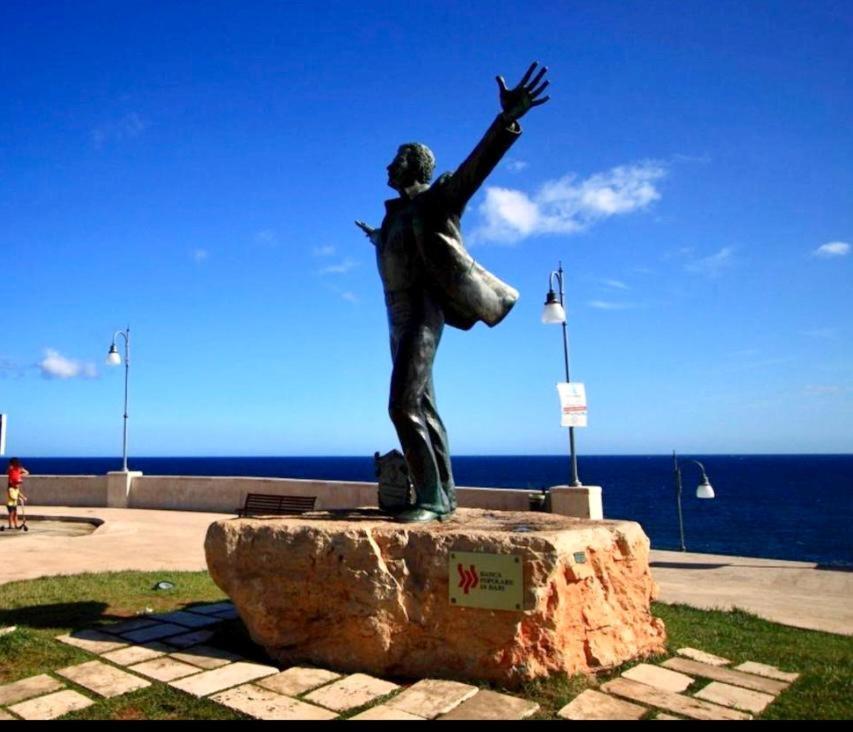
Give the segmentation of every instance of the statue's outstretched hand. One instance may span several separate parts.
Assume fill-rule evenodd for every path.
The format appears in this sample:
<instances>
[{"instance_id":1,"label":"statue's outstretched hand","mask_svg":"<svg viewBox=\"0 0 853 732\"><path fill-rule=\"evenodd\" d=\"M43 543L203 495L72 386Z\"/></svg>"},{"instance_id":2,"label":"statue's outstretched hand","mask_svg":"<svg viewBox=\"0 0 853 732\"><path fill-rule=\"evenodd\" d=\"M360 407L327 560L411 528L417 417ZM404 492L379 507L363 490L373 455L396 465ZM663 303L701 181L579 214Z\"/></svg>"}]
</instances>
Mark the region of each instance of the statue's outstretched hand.
<instances>
[{"instance_id":1,"label":"statue's outstretched hand","mask_svg":"<svg viewBox=\"0 0 853 732\"><path fill-rule=\"evenodd\" d=\"M510 121L514 121L520 118L531 108L543 104L549 100L549 96L538 98L549 85L547 80L537 87L548 68L543 66L531 81L531 76L539 63L533 62L518 85L512 89L508 89L502 76L496 77L500 92L500 102L504 116Z\"/></svg>"},{"instance_id":2,"label":"statue's outstretched hand","mask_svg":"<svg viewBox=\"0 0 853 732\"><path fill-rule=\"evenodd\" d=\"M355 223L365 234L374 245L378 245L379 243L380 230L372 227L360 220L356 220Z\"/></svg>"}]
</instances>

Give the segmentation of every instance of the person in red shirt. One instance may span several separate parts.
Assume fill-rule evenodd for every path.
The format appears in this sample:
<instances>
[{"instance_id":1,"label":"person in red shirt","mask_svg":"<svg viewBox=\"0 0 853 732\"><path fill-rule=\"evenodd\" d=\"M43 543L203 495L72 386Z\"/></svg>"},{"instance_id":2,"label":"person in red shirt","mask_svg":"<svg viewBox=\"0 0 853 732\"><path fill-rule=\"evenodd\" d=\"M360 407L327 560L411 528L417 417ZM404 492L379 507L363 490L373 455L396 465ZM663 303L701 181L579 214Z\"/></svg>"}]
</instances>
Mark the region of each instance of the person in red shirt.
<instances>
[{"instance_id":1,"label":"person in red shirt","mask_svg":"<svg viewBox=\"0 0 853 732\"><path fill-rule=\"evenodd\" d=\"M23 477L29 475L29 471L22 466L18 458L12 458L9 462L7 473L8 482L7 485L7 504L9 529L17 529L17 506L19 500L25 501L26 497L21 490L21 486L23 482Z\"/></svg>"}]
</instances>

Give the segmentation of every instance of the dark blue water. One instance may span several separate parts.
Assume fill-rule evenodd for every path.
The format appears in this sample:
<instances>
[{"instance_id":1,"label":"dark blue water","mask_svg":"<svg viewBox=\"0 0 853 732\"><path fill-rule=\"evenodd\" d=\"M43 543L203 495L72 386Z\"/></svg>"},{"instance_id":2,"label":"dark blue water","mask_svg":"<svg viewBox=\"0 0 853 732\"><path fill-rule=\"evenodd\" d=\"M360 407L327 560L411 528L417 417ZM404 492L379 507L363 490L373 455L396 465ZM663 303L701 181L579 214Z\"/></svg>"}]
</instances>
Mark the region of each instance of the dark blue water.
<instances>
[{"instance_id":1,"label":"dark blue water","mask_svg":"<svg viewBox=\"0 0 853 732\"><path fill-rule=\"evenodd\" d=\"M678 456L682 467L682 507L687 551L809 561L835 568L853 568L853 505L850 498L853 485L853 455ZM592 456L579 458L579 476L584 485L602 485L605 517L639 521L656 549L678 549L680 544L672 456ZM374 481L372 456L364 457L298 457L130 458L129 467L149 475L220 475ZM568 483L569 458L561 456L460 456L452 458L456 482L461 486L539 488ZM121 458L21 458L24 465L36 474L100 474L121 468ZM694 495L701 473L690 459L702 461L717 495L713 500L699 500Z\"/></svg>"}]
</instances>

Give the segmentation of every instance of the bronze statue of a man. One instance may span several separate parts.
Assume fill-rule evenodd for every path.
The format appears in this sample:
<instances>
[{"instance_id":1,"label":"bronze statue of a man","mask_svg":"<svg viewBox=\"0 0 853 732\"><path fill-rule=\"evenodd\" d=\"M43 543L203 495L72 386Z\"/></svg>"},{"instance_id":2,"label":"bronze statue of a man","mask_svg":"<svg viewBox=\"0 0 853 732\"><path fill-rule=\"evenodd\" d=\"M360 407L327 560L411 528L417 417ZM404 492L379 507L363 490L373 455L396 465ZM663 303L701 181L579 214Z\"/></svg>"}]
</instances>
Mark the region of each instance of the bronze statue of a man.
<instances>
[{"instance_id":1,"label":"bronze statue of a man","mask_svg":"<svg viewBox=\"0 0 853 732\"><path fill-rule=\"evenodd\" d=\"M406 522L427 521L448 516L457 506L446 431L437 411L432 376L433 362L445 323L467 331L479 320L493 327L505 317L518 298L517 291L478 265L463 247L460 222L465 206L522 131L517 120L532 108L549 100L541 95L550 82L541 80L548 69L537 70L533 62L516 88L508 89L502 77L497 77L502 109L474 150L453 174L444 174L429 186L435 163L431 150L420 143L403 144L388 167L388 185L399 193L399 197L385 202L386 212L380 229L355 221L376 247L377 262L384 289L393 363L388 410L402 447L416 495L416 506L399 514L396 519Z\"/></svg>"}]
</instances>

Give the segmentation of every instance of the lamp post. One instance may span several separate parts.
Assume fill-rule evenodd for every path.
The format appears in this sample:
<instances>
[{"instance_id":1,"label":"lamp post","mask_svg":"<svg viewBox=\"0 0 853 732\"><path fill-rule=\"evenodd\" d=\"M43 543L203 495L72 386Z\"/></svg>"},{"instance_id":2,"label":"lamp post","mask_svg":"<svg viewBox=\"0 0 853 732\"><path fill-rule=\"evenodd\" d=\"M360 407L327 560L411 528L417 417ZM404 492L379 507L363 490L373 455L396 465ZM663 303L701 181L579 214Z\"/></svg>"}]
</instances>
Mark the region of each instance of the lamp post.
<instances>
[{"instance_id":1,"label":"lamp post","mask_svg":"<svg viewBox=\"0 0 853 732\"><path fill-rule=\"evenodd\" d=\"M558 262L558 270L550 272L549 279L549 287L541 318L542 322L546 324L562 324L564 358L566 383L570 383L568 344L566 316L564 305L564 283L561 262ZM573 426L569 426L569 435L571 462L571 486L578 487L582 485L578 477L577 462ZM556 278L559 286L559 301L554 290L553 283Z\"/></svg>"},{"instance_id":2,"label":"lamp post","mask_svg":"<svg viewBox=\"0 0 853 732\"><path fill-rule=\"evenodd\" d=\"M129 361L129 327L124 330L115 331L113 338L107 357L106 362L109 365L116 366L122 364L122 359L116 346L116 337L121 335L124 339L125 348L124 361L125 369L124 392L123 436L123 471L128 473L127 456L127 430L128 408L128 383Z\"/></svg>"},{"instance_id":3,"label":"lamp post","mask_svg":"<svg viewBox=\"0 0 853 732\"><path fill-rule=\"evenodd\" d=\"M677 508L678 514L680 534L680 547L681 551L686 551L682 513L681 500L682 487L681 478L681 469L679 465L675 451L673 451L674 472L676 489ZM714 490L709 481L703 465L699 461L690 460L699 466L702 474L701 482L697 488L696 493L696 497L702 499L713 499L715 496Z\"/></svg>"}]
</instances>

